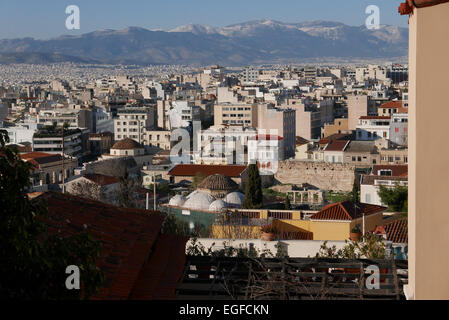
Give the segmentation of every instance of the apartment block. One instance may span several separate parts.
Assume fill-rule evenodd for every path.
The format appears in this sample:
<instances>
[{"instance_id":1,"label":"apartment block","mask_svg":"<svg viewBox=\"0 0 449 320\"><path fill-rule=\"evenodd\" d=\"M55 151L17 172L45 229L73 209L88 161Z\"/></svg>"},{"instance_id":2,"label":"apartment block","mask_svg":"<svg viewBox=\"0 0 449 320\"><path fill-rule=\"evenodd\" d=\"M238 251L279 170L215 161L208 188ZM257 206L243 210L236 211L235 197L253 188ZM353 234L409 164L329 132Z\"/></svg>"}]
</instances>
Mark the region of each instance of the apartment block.
<instances>
[{"instance_id":1,"label":"apartment block","mask_svg":"<svg viewBox=\"0 0 449 320\"><path fill-rule=\"evenodd\" d=\"M153 108L131 107L126 107L118 109L117 114L118 119L114 119L114 138L116 141L121 140L125 138L130 138L140 143L144 142L146 138L146 131L154 128L155 124L155 113Z\"/></svg>"}]
</instances>

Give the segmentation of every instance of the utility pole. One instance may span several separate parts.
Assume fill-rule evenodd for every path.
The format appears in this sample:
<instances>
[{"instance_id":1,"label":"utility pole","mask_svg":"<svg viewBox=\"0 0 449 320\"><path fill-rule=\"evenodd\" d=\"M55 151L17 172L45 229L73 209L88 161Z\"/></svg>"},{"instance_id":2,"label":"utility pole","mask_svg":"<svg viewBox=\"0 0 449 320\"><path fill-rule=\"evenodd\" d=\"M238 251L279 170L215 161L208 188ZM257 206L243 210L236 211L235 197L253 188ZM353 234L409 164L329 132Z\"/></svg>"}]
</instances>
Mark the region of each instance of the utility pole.
<instances>
[{"instance_id":1,"label":"utility pole","mask_svg":"<svg viewBox=\"0 0 449 320\"><path fill-rule=\"evenodd\" d=\"M154 202L153 207L156 212L156 185L155 174L153 171L153 194Z\"/></svg>"},{"instance_id":2,"label":"utility pole","mask_svg":"<svg viewBox=\"0 0 449 320\"><path fill-rule=\"evenodd\" d=\"M65 157L64 155L65 151L64 136L64 124L63 122L62 131L62 192L65 193L65 173L64 162Z\"/></svg>"}]
</instances>

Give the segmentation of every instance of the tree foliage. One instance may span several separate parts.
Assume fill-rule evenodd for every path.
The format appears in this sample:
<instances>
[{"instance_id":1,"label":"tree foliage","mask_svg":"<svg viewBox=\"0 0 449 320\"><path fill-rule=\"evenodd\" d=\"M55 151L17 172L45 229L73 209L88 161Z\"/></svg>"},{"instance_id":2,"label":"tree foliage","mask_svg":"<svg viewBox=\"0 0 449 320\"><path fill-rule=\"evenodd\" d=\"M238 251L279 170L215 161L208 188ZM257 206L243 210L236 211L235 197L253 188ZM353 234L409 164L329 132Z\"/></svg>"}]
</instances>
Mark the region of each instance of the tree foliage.
<instances>
[{"instance_id":1,"label":"tree foliage","mask_svg":"<svg viewBox=\"0 0 449 320\"><path fill-rule=\"evenodd\" d=\"M87 298L96 292L103 283L104 279L103 273L97 269L95 262L100 255L101 247L99 243L93 240L85 233L64 238L58 235L48 235L45 222L48 217L48 209L43 200L29 200L27 193L30 184L30 173L32 169L30 164L21 160L16 150L4 146L9 141L6 131L0 129L0 244L0 296L7 299L74 299ZM68 290L65 286L65 281L68 276L65 272L68 265L75 265L79 267L80 271L81 290Z\"/></svg>"},{"instance_id":2,"label":"tree foliage","mask_svg":"<svg viewBox=\"0 0 449 320\"><path fill-rule=\"evenodd\" d=\"M248 179L246 183L245 192L245 196L243 204L243 209L259 209L263 207L263 202L262 183L258 168L256 164L250 164L248 167Z\"/></svg>"},{"instance_id":3,"label":"tree foliage","mask_svg":"<svg viewBox=\"0 0 449 320\"><path fill-rule=\"evenodd\" d=\"M291 210L291 204L290 200L288 196L286 196L284 204L285 210Z\"/></svg>"},{"instance_id":4,"label":"tree foliage","mask_svg":"<svg viewBox=\"0 0 449 320\"><path fill-rule=\"evenodd\" d=\"M196 189L201 182L208 176L202 172L196 172L195 176L193 177L192 184L192 188L195 189Z\"/></svg>"},{"instance_id":5,"label":"tree foliage","mask_svg":"<svg viewBox=\"0 0 449 320\"><path fill-rule=\"evenodd\" d=\"M388 188L381 185L378 192L379 197L380 197L382 202L389 207L389 209L395 212L407 212L408 208L408 188L405 186L396 185L394 188Z\"/></svg>"},{"instance_id":6,"label":"tree foliage","mask_svg":"<svg viewBox=\"0 0 449 320\"><path fill-rule=\"evenodd\" d=\"M363 237L362 241L355 242L350 240L346 240L343 248L337 250L336 245L329 247L327 245L327 241L324 241L320 248L318 256L324 258L357 259L365 258L370 259L385 259L386 249L385 245L381 239L376 236L372 234L368 234Z\"/></svg>"}]
</instances>

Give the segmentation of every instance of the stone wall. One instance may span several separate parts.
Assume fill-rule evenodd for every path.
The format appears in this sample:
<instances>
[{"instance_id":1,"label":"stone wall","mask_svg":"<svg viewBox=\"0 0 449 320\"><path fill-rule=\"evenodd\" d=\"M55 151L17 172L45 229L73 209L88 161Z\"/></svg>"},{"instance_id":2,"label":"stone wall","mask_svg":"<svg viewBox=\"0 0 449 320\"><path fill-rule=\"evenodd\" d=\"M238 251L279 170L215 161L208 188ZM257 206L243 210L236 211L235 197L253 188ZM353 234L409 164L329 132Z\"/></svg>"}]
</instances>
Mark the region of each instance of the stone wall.
<instances>
[{"instance_id":1,"label":"stone wall","mask_svg":"<svg viewBox=\"0 0 449 320\"><path fill-rule=\"evenodd\" d=\"M351 191L353 186L355 175L355 166L347 164L328 163L322 162L301 161L293 160L288 160L279 162L278 170L274 178L280 183L287 184L294 184L298 185L304 183L310 184L324 190L343 191Z\"/></svg>"}]
</instances>

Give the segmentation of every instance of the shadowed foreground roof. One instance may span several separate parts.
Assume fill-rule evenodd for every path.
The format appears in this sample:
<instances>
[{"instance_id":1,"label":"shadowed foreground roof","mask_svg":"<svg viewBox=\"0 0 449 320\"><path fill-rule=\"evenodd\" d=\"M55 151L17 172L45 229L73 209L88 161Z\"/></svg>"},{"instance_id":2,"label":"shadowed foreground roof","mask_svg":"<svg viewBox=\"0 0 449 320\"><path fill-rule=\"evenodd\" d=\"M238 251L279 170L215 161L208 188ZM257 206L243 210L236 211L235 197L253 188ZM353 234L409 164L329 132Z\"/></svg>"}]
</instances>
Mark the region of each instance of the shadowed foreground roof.
<instances>
[{"instance_id":1,"label":"shadowed foreground roof","mask_svg":"<svg viewBox=\"0 0 449 320\"><path fill-rule=\"evenodd\" d=\"M145 299L150 296L148 289L158 290L165 287L165 298L173 297L176 284L172 285L181 275L183 267L176 269L177 264L184 265L186 239L167 236L159 236L164 217L160 212L146 210L122 208L83 198L59 193L47 192L38 197L47 200L50 218L47 223L50 234L58 233L63 236L71 236L87 230L94 238L102 243L102 255L97 262L98 267L102 269L106 277L106 285L92 299ZM165 270L159 279L156 286L151 286L152 282L147 284L144 276L149 266L157 270ZM165 252L171 253L169 257L157 258L158 248L162 247ZM144 297L140 295L142 285L147 288ZM171 259L171 269L167 267L168 263L167 259ZM157 249L152 253L153 248Z\"/></svg>"},{"instance_id":2,"label":"shadowed foreground roof","mask_svg":"<svg viewBox=\"0 0 449 320\"><path fill-rule=\"evenodd\" d=\"M172 176L194 176L198 173L202 173L208 176L216 174L224 175L230 177L239 177L247 167L243 165L207 165L185 164L179 164L167 173Z\"/></svg>"},{"instance_id":3,"label":"shadowed foreground roof","mask_svg":"<svg viewBox=\"0 0 449 320\"><path fill-rule=\"evenodd\" d=\"M335 203L325 206L322 210L312 215L310 219L315 220L345 220L349 221L360 218L365 214L365 216L385 211L388 208L381 206L363 203L354 204L352 201L347 200L341 202Z\"/></svg>"}]
</instances>

